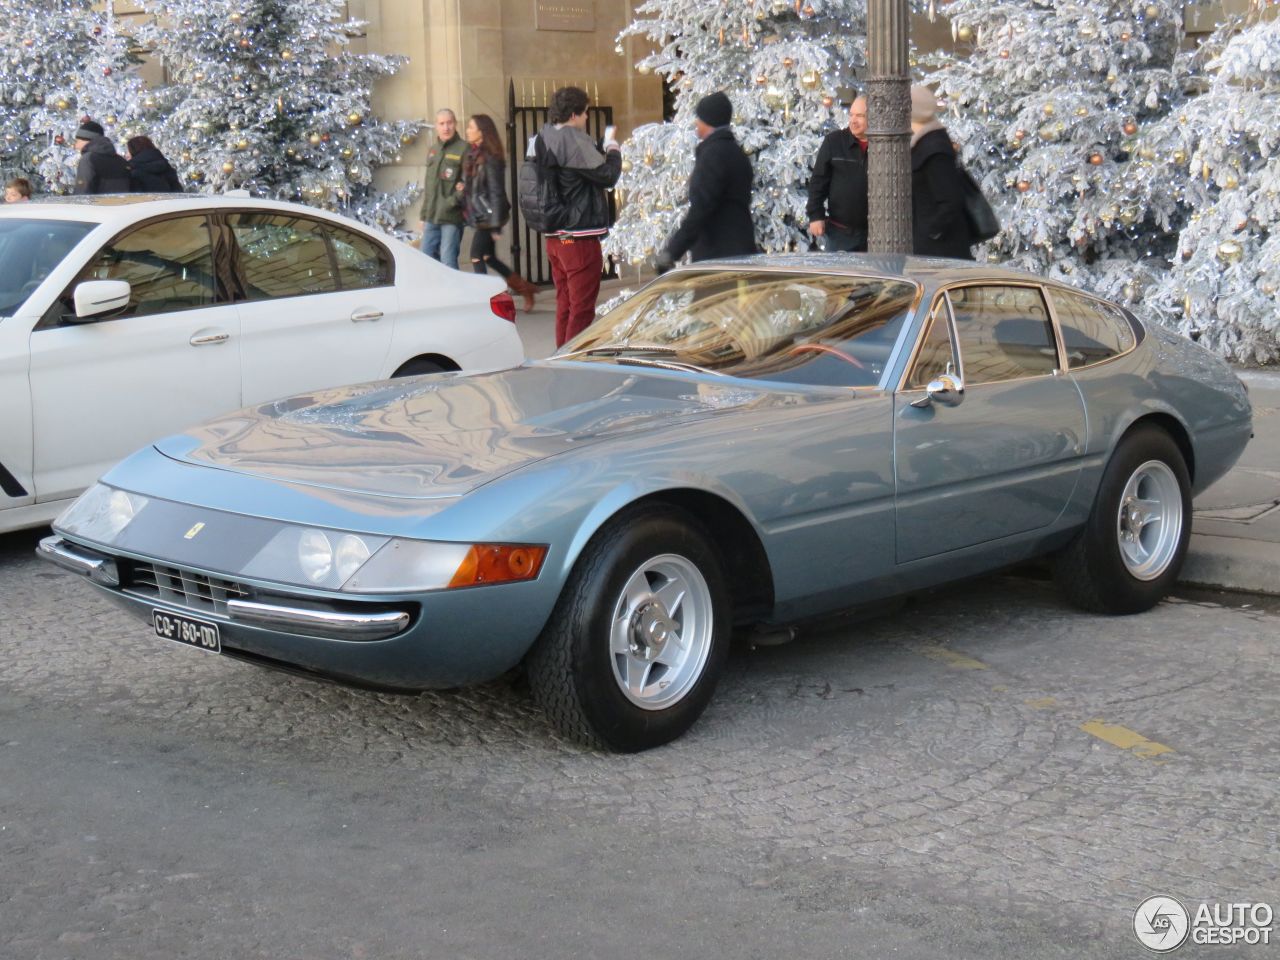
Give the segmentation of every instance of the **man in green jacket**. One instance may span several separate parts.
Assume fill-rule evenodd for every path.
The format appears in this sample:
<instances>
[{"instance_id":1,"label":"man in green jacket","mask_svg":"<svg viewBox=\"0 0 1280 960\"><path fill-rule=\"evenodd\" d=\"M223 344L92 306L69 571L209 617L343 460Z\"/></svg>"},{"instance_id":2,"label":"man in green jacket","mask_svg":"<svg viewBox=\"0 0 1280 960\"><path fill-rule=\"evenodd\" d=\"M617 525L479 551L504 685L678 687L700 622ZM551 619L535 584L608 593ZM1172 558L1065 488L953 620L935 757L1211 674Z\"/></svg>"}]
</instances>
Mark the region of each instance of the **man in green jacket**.
<instances>
[{"instance_id":1,"label":"man in green jacket","mask_svg":"<svg viewBox=\"0 0 1280 960\"><path fill-rule=\"evenodd\" d=\"M424 253L454 269L458 269L458 258L463 228L463 213L459 202L460 193L456 188L461 178L461 168L466 145L456 131L456 116L452 110L444 108L437 112L435 120L436 144L430 149L426 163L425 194L420 213L421 248Z\"/></svg>"}]
</instances>

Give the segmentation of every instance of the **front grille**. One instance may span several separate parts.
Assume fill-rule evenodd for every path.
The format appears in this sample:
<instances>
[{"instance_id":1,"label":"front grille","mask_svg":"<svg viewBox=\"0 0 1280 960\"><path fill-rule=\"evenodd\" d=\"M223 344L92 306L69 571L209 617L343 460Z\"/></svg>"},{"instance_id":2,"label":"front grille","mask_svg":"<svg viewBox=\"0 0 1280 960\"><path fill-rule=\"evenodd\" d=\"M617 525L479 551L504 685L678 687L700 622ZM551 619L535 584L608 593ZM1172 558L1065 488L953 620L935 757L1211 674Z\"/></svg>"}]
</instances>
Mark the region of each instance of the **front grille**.
<instances>
[{"instance_id":1,"label":"front grille","mask_svg":"<svg viewBox=\"0 0 1280 960\"><path fill-rule=\"evenodd\" d=\"M136 595L143 596L201 612L225 616L227 599L251 598L254 592L246 585L179 568L141 561L132 561L126 591Z\"/></svg>"}]
</instances>

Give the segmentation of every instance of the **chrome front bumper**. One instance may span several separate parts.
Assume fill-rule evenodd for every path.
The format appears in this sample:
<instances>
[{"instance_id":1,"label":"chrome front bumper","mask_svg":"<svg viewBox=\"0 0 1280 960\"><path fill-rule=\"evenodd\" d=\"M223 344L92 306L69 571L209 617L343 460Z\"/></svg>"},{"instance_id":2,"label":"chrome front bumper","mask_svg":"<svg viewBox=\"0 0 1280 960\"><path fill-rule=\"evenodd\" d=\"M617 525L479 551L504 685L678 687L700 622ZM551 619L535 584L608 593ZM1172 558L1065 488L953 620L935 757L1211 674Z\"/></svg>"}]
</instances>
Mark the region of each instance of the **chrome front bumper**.
<instances>
[{"instance_id":1,"label":"chrome front bumper","mask_svg":"<svg viewBox=\"0 0 1280 960\"><path fill-rule=\"evenodd\" d=\"M226 598L224 615L134 593L123 583L117 559L101 555L54 535L41 540L37 549L38 556L105 587L163 607L170 607L229 622L305 636L346 641L363 641L380 640L395 636L408 628L412 619L409 612L401 610L358 612L348 612L237 598Z\"/></svg>"}]
</instances>

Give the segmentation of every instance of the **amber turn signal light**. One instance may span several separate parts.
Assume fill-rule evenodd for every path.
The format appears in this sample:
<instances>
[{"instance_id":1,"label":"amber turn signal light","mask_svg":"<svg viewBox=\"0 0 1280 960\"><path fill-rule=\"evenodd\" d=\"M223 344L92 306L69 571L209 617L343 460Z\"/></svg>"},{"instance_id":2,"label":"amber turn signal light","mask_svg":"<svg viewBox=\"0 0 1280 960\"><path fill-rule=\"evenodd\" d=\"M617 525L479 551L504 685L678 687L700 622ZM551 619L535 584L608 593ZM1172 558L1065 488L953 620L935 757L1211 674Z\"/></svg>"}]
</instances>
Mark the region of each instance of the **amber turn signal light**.
<instances>
[{"instance_id":1,"label":"amber turn signal light","mask_svg":"<svg viewBox=\"0 0 1280 960\"><path fill-rule=\"evenodd\" d=\"M448 586L453 588L530 580L538 575L546 554L546 546L490 544L478 544L471 547L458 568Z\"/></svg>"}]
</instances>

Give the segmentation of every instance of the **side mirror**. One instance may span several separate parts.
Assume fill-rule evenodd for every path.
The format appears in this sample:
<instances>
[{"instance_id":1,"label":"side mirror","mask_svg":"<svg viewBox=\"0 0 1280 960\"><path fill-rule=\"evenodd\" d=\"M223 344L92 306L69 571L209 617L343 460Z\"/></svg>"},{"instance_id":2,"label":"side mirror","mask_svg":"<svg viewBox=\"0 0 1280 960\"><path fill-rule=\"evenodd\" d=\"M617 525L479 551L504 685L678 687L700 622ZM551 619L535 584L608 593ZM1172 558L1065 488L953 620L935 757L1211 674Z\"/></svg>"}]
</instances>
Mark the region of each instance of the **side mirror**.
<instances>
[{"instance_id":1,"label":"side mirror","mask_svg":"<svg viewBox=\"0 0 1280 960\"><path fill-rule=\"evenodd\" d=\"M125 309L129 304L131 297L131 287L128 281L120 280L91 280L79 283L74 289L73 296L75 311L74 316L64 316L68 322L91 322L95 320L104 319L106 315Z\"/></svg>"},{"instance_id":2,"label":"side mirror","mask_svg":"<svg viewBox=\"0 0 1280 960\"><path fill-rule=\"evenodd\" d=\"M928 384L925 396L913 402L912 406L923 408L927 407L934 403L950 407L958 406L964 399L964 389L963 384L959 377L952 374L943 374Z\"/></svg>"}]
</instances>

